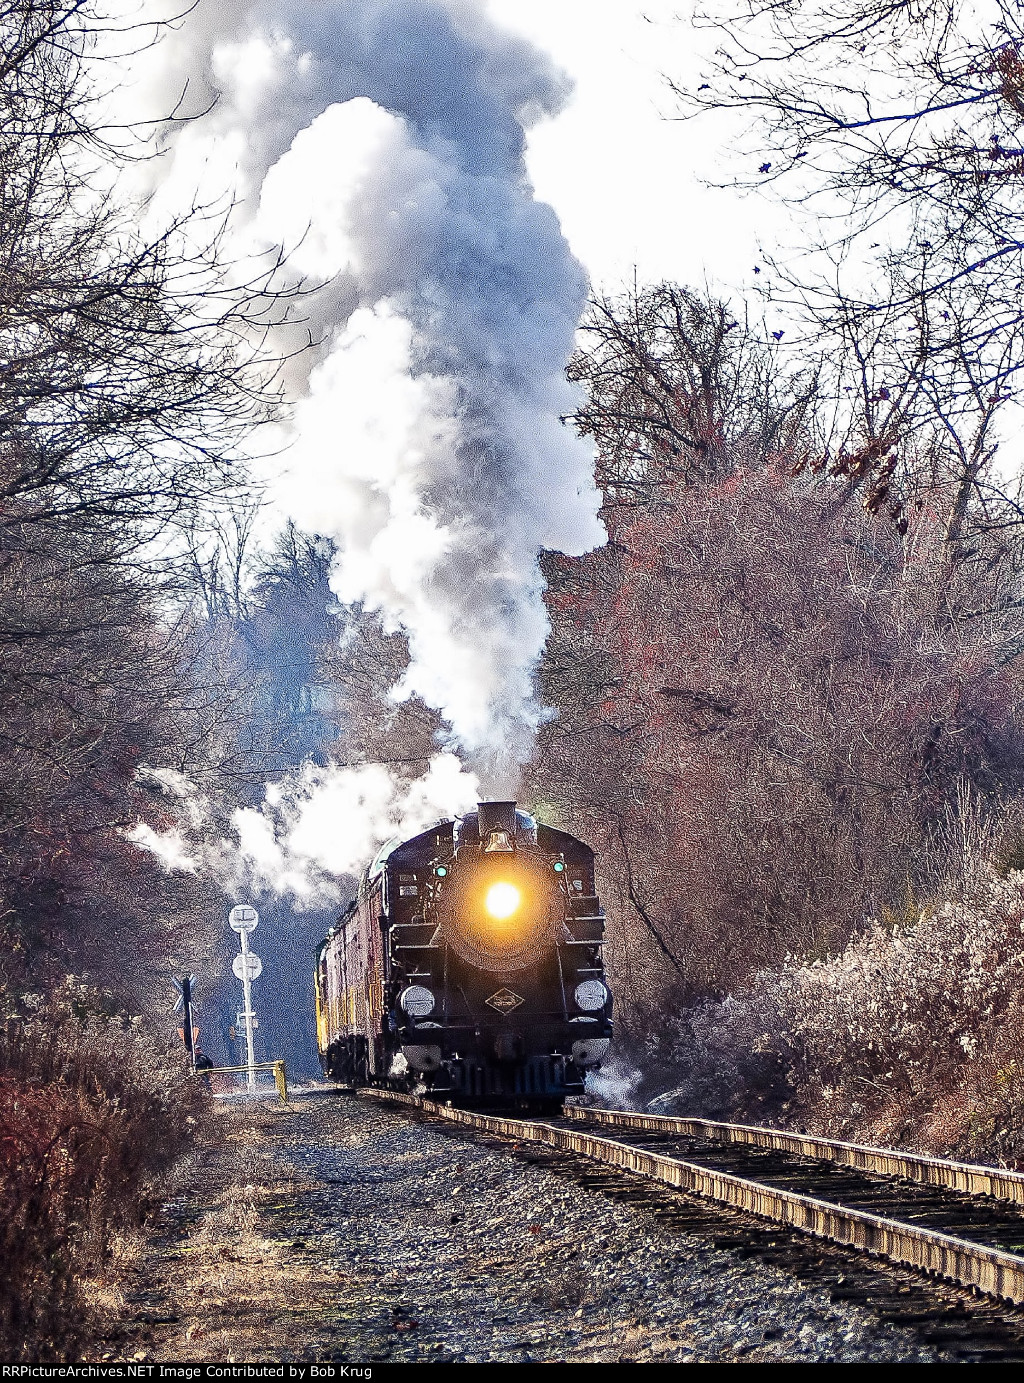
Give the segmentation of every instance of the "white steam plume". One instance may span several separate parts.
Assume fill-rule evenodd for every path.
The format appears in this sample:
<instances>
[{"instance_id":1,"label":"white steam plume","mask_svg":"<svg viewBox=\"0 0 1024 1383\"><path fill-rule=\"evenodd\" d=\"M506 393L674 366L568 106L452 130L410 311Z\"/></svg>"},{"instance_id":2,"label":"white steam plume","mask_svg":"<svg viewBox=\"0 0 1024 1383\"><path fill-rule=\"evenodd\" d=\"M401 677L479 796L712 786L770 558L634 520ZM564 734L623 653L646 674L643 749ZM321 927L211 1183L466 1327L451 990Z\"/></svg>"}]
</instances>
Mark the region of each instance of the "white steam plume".
<instances>
[{"instance_id":1,"label":"white steam plume","mask_svg":"<svg viewBox=\"0 0 1024 1383\"><path fill-rule=\"evenodd\" d=\"M603 540L589 448L560 419L576 402L563 373L587 290L584 273L569 251L551 208L534 200L523 162L524 128L565 101L565 83L544 55L490 23L470 4L446 0L203 0L152 53L146 89L154 112L169 111L183 98L182 114L206 113L167 132L168 155L158 163L157 211L233 195L232 232L248 254L283 245L290 272L320 286L303 303L316 346L288 366L295 404L279 506L303 527L336 538L342 551L331 583L343 602L360 600L409 637L412 662L394 696L418 695L442 712L467 760L484 774L490 792L510 790L543 712L533 696L533 673L548 630L536 557L543 547L579 554Z\"/></svg>"},{"instance_id":2,"label":"white steam plume","mask_svg":"<svg viewBox=\"0 0 1024 1383\"><path fill-rule=\"evenodd\" d=\"M161 790L165 806L178 823L161 833L142 821L127 835L136 845L156 856L168 872L211 873L228 891L246 897L255 889L289 898L298 909L335 905L346 891L338 881L359 873L386 839L414 835L435 821L469 811L477 801L477 782L453 754L441 752L432 759L424 777L400 784L383 765L322 768L308 763L279 783L268 785L263 808L234 810L228 822L217 823L213 805L183 776L144 768L139 776Z\"/></svg>"}]
</instances>

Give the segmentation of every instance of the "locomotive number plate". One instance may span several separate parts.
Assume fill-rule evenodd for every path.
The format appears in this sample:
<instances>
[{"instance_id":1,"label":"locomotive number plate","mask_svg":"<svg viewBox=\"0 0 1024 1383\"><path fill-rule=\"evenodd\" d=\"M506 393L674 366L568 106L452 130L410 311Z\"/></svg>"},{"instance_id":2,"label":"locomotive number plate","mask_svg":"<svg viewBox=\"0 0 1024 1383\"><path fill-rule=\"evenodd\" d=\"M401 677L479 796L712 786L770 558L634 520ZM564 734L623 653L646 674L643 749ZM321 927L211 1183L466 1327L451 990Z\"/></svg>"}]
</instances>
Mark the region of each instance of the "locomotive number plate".
<instances>
[{"instance_id":1,"label":"locomotive number plate","mask_svg":"<svg viewBox=\"0 0 1024 1383\"><path fill-rule=\"evenodd\" d=\"M503 988L485 1000L487 1004L502 1013L510 1012L516 1008L524 1002L523 998L507 988Z\"/></svg>"}]
</instances>

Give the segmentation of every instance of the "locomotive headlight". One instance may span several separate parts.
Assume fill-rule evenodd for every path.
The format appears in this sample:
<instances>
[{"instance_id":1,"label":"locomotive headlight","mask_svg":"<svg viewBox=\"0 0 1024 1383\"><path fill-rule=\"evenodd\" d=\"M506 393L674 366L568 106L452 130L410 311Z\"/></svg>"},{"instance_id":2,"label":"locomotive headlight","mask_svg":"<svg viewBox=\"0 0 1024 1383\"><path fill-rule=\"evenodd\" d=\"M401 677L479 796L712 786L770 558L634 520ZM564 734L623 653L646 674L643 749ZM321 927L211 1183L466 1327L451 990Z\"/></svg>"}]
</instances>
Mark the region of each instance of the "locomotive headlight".
<instances>
[{"instance_id":1,"label":"locomotive headlight","mask_svg":"<svg viewBox=\"0 0 1024 1383\"><path fill-rule=\"evenodd\" d=\"M550 857L524 848L510 857L472 853L453 860L448 879L435 894L442 940L464 961L477 970L508 973L528 967L547 955L554 961L554 949L565 932L566 899L550 869Z\"/></svg>"},{"instance_id":2,"label":"locomotive headlight","mask_svg":"<svg viewBox=\"0 0 1024 1383\"><path fill-rule=\"evenodd\" d=\"M409 1016L416 1019L426 1018L433 1010L435 1005L435 999L433 993L425 986L413 984L402 990L398 997L398 1005Z\"/></svg>"},{"instance_id":3,"label":"locomotive headlight","mask_svg":"<svg viewBox=\"0 0 1024 1383\"><path fill-rule=\"evenodd\" d=\"M513 885L506 882L500 882L492 885L485 894L484 907L491 917L500 920L508 919L519 909L522 898L520 890Z\"/></svg>"},{"instance_id":4,"label":"locomotive headlight","mask_svg":"<svg viewBox=\"0 0 1024 1383\"><path fill-rule=\"evenodd\" d=\"M587 1012L596 1012L604 1007L609 997L609 991L601 980L590 979L584 981L577 985L574 994L576 1003L580 1010Z\"/></svg>"}]
</instances>

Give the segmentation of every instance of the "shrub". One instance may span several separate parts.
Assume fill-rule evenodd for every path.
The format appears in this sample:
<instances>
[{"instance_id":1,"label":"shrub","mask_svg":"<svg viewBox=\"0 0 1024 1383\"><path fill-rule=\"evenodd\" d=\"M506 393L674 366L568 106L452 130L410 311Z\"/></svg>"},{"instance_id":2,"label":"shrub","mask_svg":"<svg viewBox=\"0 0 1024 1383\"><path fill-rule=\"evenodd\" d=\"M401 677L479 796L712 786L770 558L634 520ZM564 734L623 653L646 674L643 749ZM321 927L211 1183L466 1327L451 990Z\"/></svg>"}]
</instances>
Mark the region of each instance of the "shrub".
<instances>
[{"instance_id":1,"label":"shrub","mask_svg":"<svg viewBox=\"0 0 1024 1383\"><path fill-rule=\"evenodd\" d=\"M78 1287L83 1276L98 1269L109 1255L112 1236L137 1221L156 1182L184 1150L206 1105L202 1091L179 1057L159 1049L141 1029L139 1020L111 1014L96 993L70 983L52 1000L29 1005L29 1013L8 1018L0 1032L0 1246L5 1270L0 1282L0 1354L7 1360L65 1359L81 1345L89 1330Z\"/></svg>"},{"instance_id":2,"label":"shrub","mask_svg":"<svg viewBox=\"0 0 1024 1383\"><path fill-rule=\"evenodd\" d=\"M654 1052L674 1073L675 1090L660 1103L720 1117L770 1121L845 1136L892 1140L936 1152L1017 1162L1024 1157L1024 876L988 870L960 897L933 907L914 906L873 925L835 957L760 971L748 985L723 999L702 1002L683 1012L668 1037L654 1045Z\"/></svg>"},{"instance_id":3,"label":"shrub","mask_svg":"<svg viewBox=\"0 0 1024 1383\"><path fill-rule=\"evenodd\" d=\"M658 507L615 515L609 544L580 558L549 557L545 565L553 632L541 671L546 699L559 713L542 728L534 779L537 792L558 803L560 822L596 846L611 910L611 956L618 992L630 1011L682 981L692 994L736 988L791 953L807 958L834 955L882 905L902 910L908 884L925 890L933 843L981 800L990 807L1024 793L1019 727L1020 673L988 627L936 622L933 583L942 561L937 521L921 513L908 543L823 487L772 467L665 493Z\"/></svg>"}]
</instances>

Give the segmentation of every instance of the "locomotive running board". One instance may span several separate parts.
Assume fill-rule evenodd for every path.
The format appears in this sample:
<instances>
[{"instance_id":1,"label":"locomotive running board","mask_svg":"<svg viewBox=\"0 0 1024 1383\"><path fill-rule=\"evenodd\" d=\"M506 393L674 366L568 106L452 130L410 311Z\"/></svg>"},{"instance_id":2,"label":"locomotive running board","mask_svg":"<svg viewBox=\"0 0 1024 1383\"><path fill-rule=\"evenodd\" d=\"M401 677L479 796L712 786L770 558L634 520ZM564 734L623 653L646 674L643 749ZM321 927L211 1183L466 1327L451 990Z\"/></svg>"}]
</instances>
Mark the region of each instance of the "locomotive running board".
<instances>
[{"instance_id":1,"label":"locomotive running board","mask_svg":"<svg viewBox=\"0 0 1024 1383\"><path fill-rule=\"evenodd\" d=\"M609 1139L537 1121L479 1114L394 1091L363 1089L362 1095L421 1110L431 1116L507 1139L542 1143L617 1168L808 1234L919 1269L958 1284L1013 1303L1024 1303L1024 1257L958 1238L761 1183Z\"/></svg>"}]
</instances>

